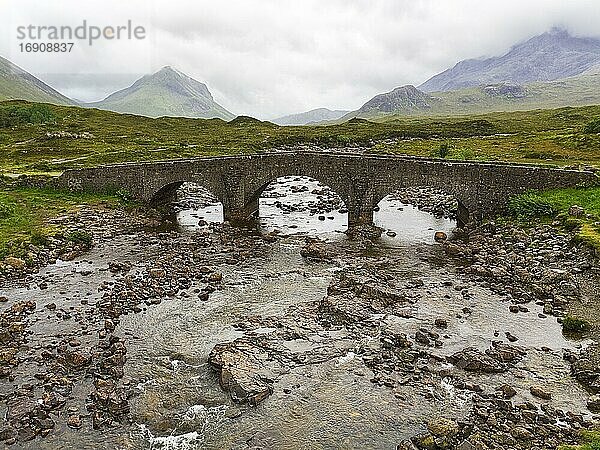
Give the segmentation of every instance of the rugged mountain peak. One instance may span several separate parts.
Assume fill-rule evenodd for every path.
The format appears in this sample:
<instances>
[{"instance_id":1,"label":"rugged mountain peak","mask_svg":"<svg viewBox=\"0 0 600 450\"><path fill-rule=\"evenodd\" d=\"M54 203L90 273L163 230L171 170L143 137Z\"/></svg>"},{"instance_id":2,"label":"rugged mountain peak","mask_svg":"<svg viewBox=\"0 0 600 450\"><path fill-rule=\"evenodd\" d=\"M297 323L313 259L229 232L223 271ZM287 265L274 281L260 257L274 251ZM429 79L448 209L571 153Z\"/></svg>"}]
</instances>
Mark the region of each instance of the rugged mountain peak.
<instances>
[{"instance_id":1,"label":"rugged mountain peak","mask_svg":"<svg viewBox=\"0 0 600 450\"><path fill-rule=\"evenodd\" d=\"M579 75L600 63L600 39L572 36L567 30L555 27L547 32L533 37L512 47L506 54L496 57L464 60L458 63L453 67L431 78L418 87L427 92L446 91L489 84L508 82L519 84L538 81L551 81L563 78Z\"/></svg>"}]
</instances>

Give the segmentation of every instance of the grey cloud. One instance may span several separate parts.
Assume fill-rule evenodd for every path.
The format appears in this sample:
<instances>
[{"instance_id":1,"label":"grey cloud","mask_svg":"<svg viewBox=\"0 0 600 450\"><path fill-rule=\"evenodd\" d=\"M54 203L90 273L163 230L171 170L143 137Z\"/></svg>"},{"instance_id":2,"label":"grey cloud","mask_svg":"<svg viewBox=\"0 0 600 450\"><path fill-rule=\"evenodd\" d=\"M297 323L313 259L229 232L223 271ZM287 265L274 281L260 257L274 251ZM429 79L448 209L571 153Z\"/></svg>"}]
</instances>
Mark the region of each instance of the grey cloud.
<instances>
[{"instance_id":1,"label":"grey cloud","mask_svg":"<svg viewBox=\"0 0 600 450\"><path fill-rule=\"evenodd\" d=\"M59 23L93 18L97 22L115 23L131 18L147 25L150 38L140 45L105 43L90 51L85 49L63 58L35 58L17 54L10 40L2 39L0 52L33 73L48 74L65 94L94 101L125 86L134 74L147 73L168 64L207 84L217 100L233 112L267 118L323 106L333 108L355 109L372 96L403 84L418 84L462 59L503 53L513 44L560 25L579 35L599 35L600 14L596 0L487 0L218 0L120 1L116 0L43 2L29 0L9 0L14 11L13 17L0 16L2 28L11 29L16 21ZM95 82L78 75L99 73ZM61 79L62 72L70 75Z\"/></svg>"}]
</instances>

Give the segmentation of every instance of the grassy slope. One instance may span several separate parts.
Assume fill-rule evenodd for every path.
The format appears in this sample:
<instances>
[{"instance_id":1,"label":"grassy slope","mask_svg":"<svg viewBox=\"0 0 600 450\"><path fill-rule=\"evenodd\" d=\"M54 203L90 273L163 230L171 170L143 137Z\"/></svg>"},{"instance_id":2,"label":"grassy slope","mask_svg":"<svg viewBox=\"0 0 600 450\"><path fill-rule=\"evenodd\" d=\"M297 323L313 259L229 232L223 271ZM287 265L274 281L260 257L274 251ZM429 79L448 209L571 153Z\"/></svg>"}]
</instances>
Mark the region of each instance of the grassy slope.
<instances>
[{"instance_id":1,"label":"grassy slope","mask_svg":"<svg viewBox=\"0 0 600 450\"><path fill-rule=\"evenodd\" d=\"M44 189L23 188L0 191L0 259L9 255L26 257L30 243L41 244L47 236L60 232L59 227L47 223L48 218L58 216L76 210L79 205L85 204L92 205L96 204L115 205L119 202L116 196L82 193L74 193Z\"/></svg>"},{"instance_id":2,"label":"grassy slope","mask_svg":"<svg viewBox=\"0 0 600 450\"><path fill-rule=\"evenodd\" d=\"M275 147L309 144L327 147L366 146L377 152L429 156L443 143L450 143L452 157L485 160L505 160L522 162L566 164L581 163L600 165L600 134L583 134L582 129L589 121L600 116L600 106L448 117L400 118L380 123L355 120L340 125L282 127L248 118L239 118L227 123L219 119L151 118L119 114L101 110L49 105L57 119L52 123L34 125L30 124L0 129L0 173L57 172L68 168L118 162L257 152ZM0 103L0 107L26 103L13 101ZM63 137L48 137L47 133L63 133Z\"/></svg>"},{"instance_id":3,"label":"grassy slope","mask_svg":"<svg viewBox=\"0 0 600 450\"><path fill-rule=\"evenodd\" d=\"M48 102L60 104L67 104L70 102L57 96L51 95L41 90L34 85L16 77L13 79L8 79L4 77L0 77L0 101L9 100L17 98L24 98L36 102Z\"/></svg>"}]
</instances>

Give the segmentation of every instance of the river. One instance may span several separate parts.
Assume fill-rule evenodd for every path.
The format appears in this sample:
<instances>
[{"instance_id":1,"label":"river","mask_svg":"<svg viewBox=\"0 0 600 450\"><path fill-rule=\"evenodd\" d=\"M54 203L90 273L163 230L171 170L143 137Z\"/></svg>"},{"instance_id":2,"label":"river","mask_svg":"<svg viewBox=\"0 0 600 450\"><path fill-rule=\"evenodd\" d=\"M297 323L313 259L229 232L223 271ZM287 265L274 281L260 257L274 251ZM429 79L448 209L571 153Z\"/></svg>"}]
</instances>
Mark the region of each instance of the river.
<instances>
[{"instance_id":1,"label":"river","mask_svg":"<svg viewBox=\"0 0 600 450\"><path fill-rule=\"evenodd\" d=\"M412 383L393 389L373 383L370 369L357 354L361 343L340 331L316 331L308 338L283 341L290 352L299 354L322 347L335 348L337 357L297 366L277 378L272 395L257 406L235 403L221 387L215 370L208 365L208 355L216 344L231 341L244 335L238 324L253 316L286 317L291 307L323 299L336 274L348 267L348 259L311 261L299 255L308 235L338 245L354 246L344 233L348 219L334 199L320 203L311 192L323 188L315 181L298 178L281 179L260 202L259 230L242 232L278 235L276 240L240 263L215 265L223 277L223 284L205 301L195 295L200 284L192 283L183 293L120 318L115 333L123 338L128 348L123 380L133 393L129 401L131 422L94 431L85 407L93 387L90 378L82 375L73 388L65 407L83 417L83 428L74 430L57 418L55 430L47 436L12 446L30 449L240 449L357 448L394 449L400 441L424 430L424 424L432 417L446 414L459 418L468 413L470 393L456 388L446 377L416 389ZM518 345L528 349L528 359L508 373L470 375L470 382L489 390L508 382L524 391L518 396L531 401L526 389L533 380L544 380L554 407L584 412L586 392L569 376L569 364L561 358L562 349L576 350L581 343L564 339L559 324L551 318L541 319L542 306L532 305L528 314L511 314L504 300L484 285L471 282L458 272L432 237L437 230L450 234L455 223L386 197L375 214L375 223L385 230L375 247L378 258L393 258L398 284L419 280L420 294L409 318L392 317L409 336L441 316L451 324L441 332L444 345L430 350L441 359L469 345L484 350L499 332L519 336ZM131 261L132 271L141 270L146 261L161 257L155 239L142 231L104 241L82 257L46 267L24 286L15 283L2 291L13 302L33 298L39 306L30 317L28 347L33 348L75 337L80 346L95 346L98 336L92 318L85 329L74 318L88 314L91 306L101 301L104 287L116 277L107 267L114 261ZM199 208L178 208L174 228L189 241L212 231L202 221L222 222L222 207L212 202ZM32 356L18 366L16 383L28 384L39 369L39 361ZM68 321L42 306L51 303L72 316ZM269 327L258 327L253 333L272 333ZM2 380L5 392L10 387Z\"/></svg>"}]
</instances>

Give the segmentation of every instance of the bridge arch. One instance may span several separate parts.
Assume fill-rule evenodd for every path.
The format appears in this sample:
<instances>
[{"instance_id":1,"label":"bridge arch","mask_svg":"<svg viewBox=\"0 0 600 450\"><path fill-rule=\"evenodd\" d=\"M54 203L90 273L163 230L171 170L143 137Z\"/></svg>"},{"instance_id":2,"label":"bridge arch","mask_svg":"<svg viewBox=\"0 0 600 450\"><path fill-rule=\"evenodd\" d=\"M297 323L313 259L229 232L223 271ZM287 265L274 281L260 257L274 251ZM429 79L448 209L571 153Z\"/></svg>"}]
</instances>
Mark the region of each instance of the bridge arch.
<instances>
[{"instance_id":1,"label":"bridge arch","mask_svg":"<svg viewBox=\"0 0 600 450\"><path fill-rule=\"evenodd\" d=\"M348 211L342 198L330 187L313 178L293 175L293 176L278 177L266 186L259 197L258 217L261 227L269 231L276 230L286 233L289 229L293 229L297 232L342 232L348 229Z\"/></svg>"},{"instance_id":2,"label":"bridge arch","mask_svg":"<svg viewBox=\"0 0 600 450\"><path fill-rule=\"evenodd\" d=\"M399 191L412 188L428 188L437 190L453 197L457 203L456 219L459 226L466 224L472 219L476 209L471 203L470 199L465 195L464 190L458 189L448 184L432 183L404 182L389 185L384 189L379 188L374 196L373 201L374 207L378 205L383 199Z\"/></svg>"}]
</instances>

